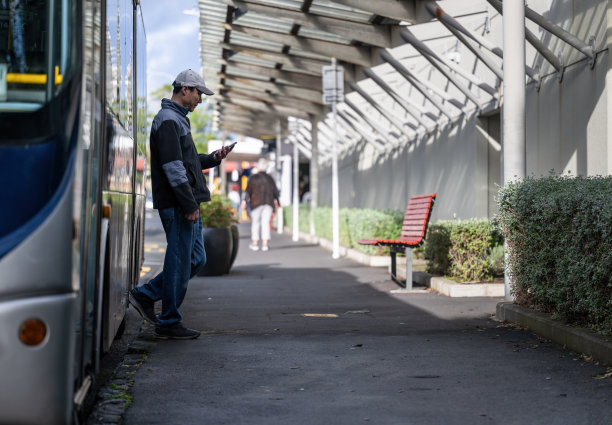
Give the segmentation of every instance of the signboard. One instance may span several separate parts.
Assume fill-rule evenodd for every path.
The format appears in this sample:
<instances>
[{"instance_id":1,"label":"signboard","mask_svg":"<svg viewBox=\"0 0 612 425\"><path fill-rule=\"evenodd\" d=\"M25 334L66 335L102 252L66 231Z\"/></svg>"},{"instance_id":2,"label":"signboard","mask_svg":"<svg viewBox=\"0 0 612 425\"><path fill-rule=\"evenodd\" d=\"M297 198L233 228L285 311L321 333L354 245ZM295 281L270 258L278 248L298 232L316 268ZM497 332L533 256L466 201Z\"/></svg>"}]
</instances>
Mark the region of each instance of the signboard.
<instances>
[{"instance_id":1,"label":"signboard","mask_svg":"<svg viewBox=\"0 0 612 425\"><path fill-rule=\"evenodd\" d=\"M323 92L323 103L326 104L339 103L344 101L343 93L344 86L343 66L331 65L331 66L322 66Z\"/></svg>"}]
</instances>

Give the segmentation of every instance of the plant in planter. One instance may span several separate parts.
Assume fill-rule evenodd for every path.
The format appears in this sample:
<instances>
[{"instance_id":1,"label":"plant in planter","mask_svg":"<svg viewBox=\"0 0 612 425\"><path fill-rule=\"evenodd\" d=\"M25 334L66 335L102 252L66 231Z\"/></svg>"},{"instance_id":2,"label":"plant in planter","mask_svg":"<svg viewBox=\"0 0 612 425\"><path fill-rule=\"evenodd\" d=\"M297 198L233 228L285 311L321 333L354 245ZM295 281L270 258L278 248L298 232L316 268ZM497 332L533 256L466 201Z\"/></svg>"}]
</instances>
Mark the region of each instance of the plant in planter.
<instances>
[{"instance_id":1,"label":"plant in planter","mask_svg":"<svg viewBox=\"0 0 612 425\"><path fill-rule=\"evenodd\" d=\"M238 233L236 212L232 205L231 201L224 195L212 195L211 201L202 203L200 207L200 214L203 225L203 237L207 260L206 264L198 274L199 276L221 275L229 272L237 254L239 237Z\"/></svg>"}]
</instances>

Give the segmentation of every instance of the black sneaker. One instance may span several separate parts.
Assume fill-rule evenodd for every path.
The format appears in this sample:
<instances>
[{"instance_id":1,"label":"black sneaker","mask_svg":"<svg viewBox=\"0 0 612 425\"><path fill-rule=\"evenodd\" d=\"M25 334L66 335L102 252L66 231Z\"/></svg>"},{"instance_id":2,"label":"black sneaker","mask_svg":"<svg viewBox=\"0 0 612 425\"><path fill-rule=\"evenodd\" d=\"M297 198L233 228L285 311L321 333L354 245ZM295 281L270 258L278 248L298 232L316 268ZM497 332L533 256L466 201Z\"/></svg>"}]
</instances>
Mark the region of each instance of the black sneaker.
<instances>
[{"instance_id":1,"label":"black sneaker","mask_svg":"<svg viewBox=\"0 0 612 425\"><path fill-rule=\"evenodd\" d=\"M155 331L155 337L162 339L176 339L180 340L195 339L200 336L200 332L186 327L180 323L169 326L156 326Z\"/></svg>"},{"instance_id":2,"label":"black sneaker","mask_svg":"<svg viewBox=\"0 0 612 425\"><path fill-rule=\"evenodd\" d=\"M145 295L141 294L134 289L132 289L129 293L128 299L130 304L135 308L142 317L145 320L152 324L155 324L157 320L154 310L154 301L153 301Z\"/></svg>"}]
</instances>

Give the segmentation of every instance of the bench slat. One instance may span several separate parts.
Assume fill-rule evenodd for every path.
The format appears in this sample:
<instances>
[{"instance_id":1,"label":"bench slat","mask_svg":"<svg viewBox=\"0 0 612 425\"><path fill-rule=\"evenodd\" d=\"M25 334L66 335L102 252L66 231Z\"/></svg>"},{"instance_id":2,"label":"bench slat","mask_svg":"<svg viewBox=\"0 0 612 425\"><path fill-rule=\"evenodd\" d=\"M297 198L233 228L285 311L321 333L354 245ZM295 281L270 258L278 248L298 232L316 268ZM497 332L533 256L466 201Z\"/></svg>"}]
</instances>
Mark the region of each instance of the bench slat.
<instances>
[{"instance_id":1,"label":"bench slat","mask_svg":"<svg viewBox=\"0 0 612 425\"><path fill-rule=\"evenodd\" d=\"M425 238L427 226L431 213L432 207L436 197L436 193L429 195L422 195L416 196L410 199L407 206L402 226L401 237L395 240L375 239L363 239L357 242L363 245L391 246L404 247L415 247L421 245Z\"/></svg>"}]
</instances>

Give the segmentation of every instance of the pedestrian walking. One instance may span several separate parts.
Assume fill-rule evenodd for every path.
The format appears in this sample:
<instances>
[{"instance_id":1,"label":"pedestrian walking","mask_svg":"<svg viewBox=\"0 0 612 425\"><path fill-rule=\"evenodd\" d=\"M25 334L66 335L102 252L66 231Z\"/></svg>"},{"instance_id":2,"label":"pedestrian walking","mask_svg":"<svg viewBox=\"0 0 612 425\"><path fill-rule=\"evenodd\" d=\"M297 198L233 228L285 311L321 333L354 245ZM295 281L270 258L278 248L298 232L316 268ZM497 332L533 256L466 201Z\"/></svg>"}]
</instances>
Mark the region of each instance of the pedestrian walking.
<instances>
[{"instance_id":1,"label":"pedestrian walking","mask_svg":"<svg viewBox=\"0 0 612 425\"><path fill-rule=\"evenodd\" d=\"M259 244L259 240L261 240L261 251L269 251L269 242L271 237L270 224L272 216L279 203L279 191L274 181L270 175L265 172L265 161L261 160L258 165L259 171L251 175L245 191L245 199L243 207L248 203L250 207L251 223L251 243L248 248L256 251L260 249Z\"/></svg>"},{"instance_id":2,"label":"pedestrian walking","mask_svg":"<svg viewBox=\"0 0 612 425\"><path fill-rule=\"evenodd\" d=\"M150 140L153 207L158 210L166 236L167 245L162 271L147 283L131 290L129 294L129 301L144 319L155 325L155 336L166 339L195 339L201 332L184 327L179 309L186 294L188 282L206 264L206 255L202 238L202 224L199 213L199 203L211 201L210 194L202 170L217 166L231 150L231 146L224 147L210 154L198 154L192 138L188 113L193 111L202 101L202 95L213 95L199 74L190 69L179 73L173 84L172 99L162 99L161 108L152 122ZM159 300L163 303L160 317L155 316L154 303Z\"/></svg>"}]
</instances>

